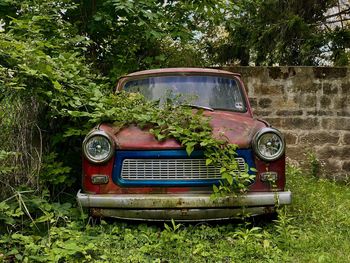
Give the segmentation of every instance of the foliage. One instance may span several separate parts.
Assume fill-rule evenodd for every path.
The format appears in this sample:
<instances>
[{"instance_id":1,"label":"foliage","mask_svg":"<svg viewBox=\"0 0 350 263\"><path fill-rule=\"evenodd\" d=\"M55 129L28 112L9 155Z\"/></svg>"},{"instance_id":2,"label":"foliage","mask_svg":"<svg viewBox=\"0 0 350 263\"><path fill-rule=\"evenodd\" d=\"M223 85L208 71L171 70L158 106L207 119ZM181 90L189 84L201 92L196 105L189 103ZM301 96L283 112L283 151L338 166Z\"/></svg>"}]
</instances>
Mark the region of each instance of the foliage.
<instances>
[{"instance_id":1,"label":"foliage","mask_svg":"<svg viewBox=\"0 0 350 263\"><path fill-rule=\"evenodd\" d=\"M81 137L85 132L88 117L90 126L100 120L112 120L121 116L128 120L127 114L121 115L108 108L119 96L102 99L110 90L111 83L121 74L134 70L146 68L177 65L204 65L211 59L205 55L203 43L199 43L200 37L207 36L219 41L220 37L214 38L215 28L224 20L228 22L224 25L229 34L226 50L230 50L233 59L239 55L242 61L256 56L256 64L291 60L275 51L287 51L294 59L299 59L294 53L302 51L295 39L309 37L311 33L321 36L308 25L323 17L324 11L333 4L330 0L317 7L310 2L304 4L306 12L300 12L295 2L280 4L273 0L264 2L254 0L233 2L221 1L151 1L147 0L135 1L110 0L101 2L92 0L78 1L23 1L1 0L1 20L0 45L0 105L1 125L5 131L0 137L5 142L2 151L18 153L17 157L12 159L12 165L19 167L15 178L10 184L27 184L36 188L46 180L54 196L63 190L65 184L70 186L74 184L74 174L79 174L80 161L75 157L80 149ZM163 127L157 123L160 116L154 114L150 117L130 118L134 123L140 122L142 126L147 118L154 134L160 140L166 137L174 137L181 141L190 153L198 145L206 148L213 158L208 158L207 164L216 162L223 167L221 172L228 182L240 188L250 179L247 172L241 182L233 179L234 164L229 164L225 154L218 153L217 149L225 145L228 153L234 153L234 146L228 146L220 140L205 142L204 136L210 132L205 130L200 134L196 133L199 117L189 125L191 132L182 137L181 132L188 133L186 129L173 129L176 125ZM333 33L339 56L344 58L342 51L348 42L346 33L338 30ZM103 108L106 115L98 117L97 111ZM231 36L238 46L233 48L229 42ZM280 31L286 34L278 35L277 40L269 41ZM48 180L54 174L60 175L53 181ZM79 119L72 115L82 113ZM62 148L63 142L70 147ZM245 27L248 23L255 27ZM74 138L68 135L81 135ZM273 22L277 16L279 22ZM266 22L270 25L266 31ZM281 24L285 30L279 30ZM106 105L100 107L101 101ZM105 79L101 75L110 76Z\"/></svg>"},{"instance_id":2,"label":"foliage","mask_svg":"<svg viewBox=\"0 0 350 263\"><path fill-rule=\"evenodd\" d=\"M2 183L0 209L0 262L104 262L108 261L199 262L207 261L220 262L240 261L244 262L327 261L349 262L349 199L347 188L330 182L302 176L297 168L289 168L291 187L296 196L294 205L281 212L275 224L253 223L218 225L201 224L193 225L181 225L174 222L163 227L155 225L138 225L102 221L100 225L90 225L85 216L64 199L73 199L69 192L76 179L81 136L93 125L101 121L113 121L120 126L136 124L151 131L159 141L172 136L181 142L189 154L197 147L206 148L207 164L218 164L226 181L215 191L243 190L250 177L247 172L237 178L233 172L236 164L229 162L236 148L221 138L212 138L208 119L199 111L169 103L160 110L158 105L145 101L137 95L121 93L113 96L109 87L120 74L139 69L182 64L184 59L202 57L192 63L199 66L211 60L204 53L196 38L216 32L212 29L230 12L242 19L232 20L227 26L231 35L237 34L241 46L233 49L232 59L242 53L242 59L256 58L257 64L284 63L290 59L283 51L306 53L296 61L313 61L318 57L309 55L325 43L321 33L317 39L313 33L308 47L291 38L291 46L283 42L283 36L269 42L279 29L270 17L262 12L273 11L287 33L293 32L295 38L308 37L310 26L300 14L276 12L276 2L242 1L235 5L227 5L227 1L156 1L98 1L0 0L0 122L1 126L0 177ZM342 64L346 63L344 49L348 44L346 31L333 31L334 60ZM245 32L244 23L254 25L257 18L259 31ZM265 27L264 18L269 19L272 27ZM246 47L253 47L246 55L243 51ZM265 8L256 8L256 4L263 4ZM255 50L263 46L261 55ZM109 76L108 80L100 75ZM231 44L228 40L228 51Z\"/></svg>"},{"instance_id":3,"label":"foliage","mask_svg":"<svg viewBox=\"0 0 350 263\"><path fill-rule=\"evenodd\" d=\"M231 157L237 154L235 153L236 146L228 143L224 138L213 138L212 133L212 129L209 122L210 120L203 115L203 110L192 110L191 107L179 105L176 101L168 99L164 105L160 106L158 101L154 102L146 101L140 94L120 92L106 96L94 97L85 107L89 110L85 111L67 111L68 115L73 118L83 118L77 123L86 123L86 130L93 125L103 122L111 122L119 129L129 125L136 125L142 128L147 129L160 141L170 138L175 138L185 148L188 155L191 155L195 148L199 148L203 149L207 165L211 164L221 168L220 170L223 180L219 187L214 186L214 193L221 194L235 192L244 192L248 184L254 179L254 175L248 174L248 166L246 172L237 173L237 162ZM71 127L65 135L80 135L84 130L85 126L75 129Z\"/></svg>"},{"instance_id":4,"label":"foliage","mask_svg":"<svg viewBox=\"0 0 350 263\"><path fill-rule=\"evenodd\" d=\"M321 171L321 165L320 161L314 152L311 151L307 153L307 159L310 166L309 171L310 169L310 174L316 178L318 178Z\"/></svg>"},{"instance_id":5,"label":"foliage","mask_svg":"<svg viewBox=\"0 0 350 263\"><path fill-rule=\"evenodd\" d=\"M0 176L3 175L5 175L11 172L16 168L10 165L6 165L6 160L10 158L8 157L14 156L17 154L14 152L7 152L3 150L1 150L0 153Z\"/></svg>"},{"instance_id":6,"label":"foliage","mask_svg":"<svg viewBox=\"0 0 350 263\"><path fill-rule=\"evenodd\" d=\"M0 248L0 261L9 262L13 261L28 262L140 262L349 262L350 242L350 197L348 186L325 180L318 180L299 168L288 166L288 186L294 195L293 204L280 210L277 219L272 222L256 218L245 221L233 221L216 224L212 223L180 224L173 221L163 225L131 223L116 221L102 221L99 225L89 224L86 218L67 204L50 204L45 201L45 197L32 199L31 193L20 192L23 202L21 208L16 198L0 203L1 226L8 220L15 220L1 229ZM33 218L31 219L24 213L24 203Z\"/></svg>"},{"instance_id":7,"label":"foliage","mask_svg":"<svg viewBox=\"0 0 350 263\"><path fill-rule=\"evenodd\" d=\"M330 22L329 18L338 18L337 14L328 14L331 8L338 9L338 1L331 0L323 1L290 1L270 0L266 1L254 0L244 1L231 1L237 9L227 10L226 20L221 24L225 28L226 34L221 34L221 37L212 37L209 31L208 46L208 51L215 56L218 63L238 63L242 65L309 65L328 65L332 62L336 65L348 65L349 34L350 29L348 24ZM349 10L346 6L343 14L349 14Z\"/></svg>"},{"instance_id":8,"label":"foliage","mask_svg":"<svg viewBox=\"0 0 350 263\"><path fill-rule=\"evenodd\" d=\"M4 151L20 153L18 158L13 160L13 165L19 167L10 184L16 186L24 184L37 188L47 183L53 197L71 185L79 173L80 161L77 157L80 151L81 137L87 131L78 127L87 127L87 116L91 117L89 124L96 124L97 120L111 120L108 115L113 113L106 111L106 116L97 118L97 112L102 107L100 102L105 102L105 107L110 107L118 97L101 99L111 92L110 85L119 75L128 71L149 67L160 66L159 61L168 66L176 62L178 53L187 50L188 54L197 54L190 44L182 50L176 47L189 40L196 29L195 23L203 20L208 12L213 15L221 2L208 1L201 3L194 1L183 3L176 1L170 1L166 3L150 1L80 1L76 3L67 0L57 1L43 0L35 2L2 0L0 5L13 17L7 17L1 12L1 23L5 23L0 36L0 114L4 113L0 124L7 131L0 135L1 140L8 142L2 146ZM75 112L81 112L86 118L74 118ZM189 142L189 150L195 146L195 142ZM101 77L100 73L111 77L109 79ZM49 179L54 174L58 176L53 181ZM78 132L80 137L70 138ZM163 54L165 50L169 50L167 54ZM199 59L197 64L203 63ZM92 111L96 116L91 116Z\"/></svg>"},{"instance_id":9,"label":"foliage","mask_svg":"<svg viewBox=\"0 0 350 263\"><path fill-rule=\"evenodd\" d=\"M71 124L70 120L62 117L62 109L83 109L85 101L92 97L96 91L102 92L108 89L104 79L94 73L82 54L89 42L83 37L75 34L74 26L63 18L63 10L71 10L77 7L69 1L61 2L41 1L35 5L31 5L30 2L23 1L19 6L20 17L12 18L6 26L6 32L0 32L0 102L1 114L4 113L1 123L3 132L0 137L3 142L2 146L4 151L18 153L19 158L14 159L12 164L19 167L13 175L6 178L12 186L27 185L35 189L40 188L40 182L61 167L66 167L68 163L70 167L79 167L79 159L70 159L71 155L79 156L75 153L80 147L78 139L75 144L68 141L69 147L62 149L60 142L66 139L61 135ZM42 158L48 153L55 155L57 159L61 159L66 164L59 164L48 172L49 165L44 165L44 171L41 163L44 159L49 161L49 158ZM62 190L56 187L53 195ZM42 179L38 178L45 173ZM72 180L72 175L67 182ZM1 195L5 194L2 190Z\"/></svg>"},{"instance_id":10,"label":"foliage","mask_svg":"<svg viewBox=\"0 0 350 263\"><path fill-rule=\"evenodd\" d=\"M152 1L148 0L130 1L111 0L105 1L84 0L79 2L79 8L71 11L66 14L69 19L75 22L80 35L85 35L92 41L87 50L87 56L102 74L108 75L113 82L122 74L143 69L168 66L183 66L183 48L187 45L186 51L195 61L187 60L186 66L197 65L205 62L199 59L201 52L195 45L194 32L203 30L203 22L207 25L216 23L217 18L221 17L220 8L224 6L225 1L193 1L179 1L175 0L165 1Z\"/></svg>"},{"instance_id":11,"label":"foliage","mask_svg":"<svg viewBox=\"0 0 350 263\"><path fill-rule=\"evenodd\" d=\"M39 153L45 152L45 159L40 153L39 162L45 161L38 171L39 183L47 183L53 196L71 186L75 178L70 175L75 171L70 156L76 155L73 161L78 159L80 149L79 140L70 138L75 135L82 135L93 126L104 121L115 122L121 127L132 124L148 128L159 141L170 137L178 140L186 149L189 155L198 146L206 149L207 164L213 163L222 166L221 172L229 187L222 185L215 191L242 190L252 177L245 172L240 177L235 172L237 165L228 157L234 154L235 146L229 145L224 141L211 138L211 130L207 120L201 117L200 111L193 115L190 108L174 107L170 102L160 110L157 104L144 102L139 96L134 97L126 94L107 95L106 80L93 72L82 55L96 45L100 48L95 50L99 55L95 60L103 59L114 54L114 49L120 50L120 45L127 46L130 54L134 52L128 40L137 43L131 36L139 38L137 44L143 47L144 43L165 36L157 32L173 25L158 10L161 6L150 1L127 2L109 1L97 4L91 18L84 27L87 31L88 37L77 34L77 28L67 18L73 16L77 11L78 6L68 1L54 2L45 0L34 6L30 6L28 2L21 4L21 16L12 19L5 32L0 35L1 78L2 82L0 89L7 96L2 99L9 104L18 97L24 105L30 96L39 105L34 120L40 131L47 130L42 136ZM120 52L119 57L126 61L118 61L118 56L112 56L119 65L132 65L132 58ZM177 3L173 5L163 5L167 8L166 12L176 12L189 6ZM110 32L114 27L119 28L118 37ZM199 8L200 4L192 3L193 7ZM177 28L184 28L185 20ZM120 42L109 44L118 38ZM93 61L95 66L99 65L99 61ZM140 30L146 35L136 34ZM63 143L71 147L62 148ZM116 15L121 19L111 19ZM56 162L60 158L63 162ZM85 8L83 4L80 8Z\"/></svg>"}]
</instances>

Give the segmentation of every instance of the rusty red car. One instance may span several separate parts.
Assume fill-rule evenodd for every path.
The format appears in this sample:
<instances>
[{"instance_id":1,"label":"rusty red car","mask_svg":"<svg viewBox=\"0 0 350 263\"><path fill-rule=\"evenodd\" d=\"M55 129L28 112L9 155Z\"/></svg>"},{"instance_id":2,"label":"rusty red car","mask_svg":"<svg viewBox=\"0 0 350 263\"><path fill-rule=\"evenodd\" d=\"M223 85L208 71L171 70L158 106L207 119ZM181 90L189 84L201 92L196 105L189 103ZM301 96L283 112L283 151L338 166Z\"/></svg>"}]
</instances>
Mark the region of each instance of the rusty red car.
<instances>
[{"instance_id":1,"label":"rusty red car","mask_svg":"<svg viewBox=\"0 0 350 263\"><path fill-rule=\"evenodd\" d=\"M285 141L282 133L264 121L254 118L244 85L239 74L215 69L193 68L169 68L142 71L129 74L120 78L116 86L116 91L139 92L150 100L160 100L169 94L176 93L195 96L192 107L203 109L205 115L209 117L214 134L224 133L229 142L238 146L237 155L232 157L237 161L239 169L244 171L246 163L250 168L249 173L255 176L247 192L241 195L212 198L213 185L219 184L221 179L218 166L206 165L201 149L197 149L189 156L179 142L174 139L159 141L147 130L134 126L128 126L117 132L110 123L102 123L93 129L85 138L83 144L82 190L77 193L77 200L81 206L89 209L92 216L99 217L111 217L125 219L156 220L176 220L181 221L227 219L239 217L243 211L251 215L259 215L274 212L277 206L291 204L291 192L285 189Z\"/></svg>"}]
</instances>

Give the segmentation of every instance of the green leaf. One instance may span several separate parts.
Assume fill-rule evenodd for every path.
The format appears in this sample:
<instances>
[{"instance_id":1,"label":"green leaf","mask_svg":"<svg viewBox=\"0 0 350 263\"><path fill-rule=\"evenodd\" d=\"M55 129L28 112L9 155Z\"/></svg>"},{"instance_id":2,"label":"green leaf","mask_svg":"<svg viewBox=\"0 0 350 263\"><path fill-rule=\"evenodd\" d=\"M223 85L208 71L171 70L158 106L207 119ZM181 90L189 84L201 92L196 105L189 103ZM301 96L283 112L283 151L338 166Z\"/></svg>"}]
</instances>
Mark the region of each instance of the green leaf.
<instances>
[{"instance_id":1,"label":"green leaf","mask_svg":"<svg viewBox=\"0 0 350 263\"><path fill-rule=\"evenodd\" d=\"M190 156L194 149L194 146L197 144L194 142L189 142L191 143L187 143L186 146L186 151L188 155L189 156Z\"/></svg>"},{"instance_id":2,"label":"green leaf","mask_svg":"<svg viewBox=\"0 0 350 263\"><path fill-rule=\"evenodd\" d=\"M157 140L160 141L166 138L166 136L161 134L158 134L157 136Z\"/></svg>"},{"instance_id":3,"label":"green leaf","mask_svg":"<svg viewBox=\"0 0 350 263\"><path fill-rule=\"evenodd\" d=\"M55 80L56 81L52 81L52 83L55 88L55 89L60 90L62 90L62 86L59 82Z\"/></svg>"},{"instance_id":4,"label":"green leaf","mask_svg":"<svg viewBox=\"0 0 350 263\"><path fill-rule=\"evenodd\" d=\"M227 180L227 181L231 186L233 183L233 176L226 172L222 174L222 178Z\"/></svg>"},{"instance_id":5,"label":"green leaf","mask_svg":"<svg viewBox=\"0 0 350 263\"><path fill-rule=\"evenodd\" d=\"M223 174L227 169L225 167L221 167L220 169L220 173Z\"/></svg>"},{"instance_id":6,"label":"green leaf","mask_svg":"<svg viewBox=\"0 0 350 263\"><path fill-rule=\"evenodd\" d=\"M206 162L206 166L210 165L213 161L212 159L208 159L207 157Z\"/></svg>"}]
</instances>

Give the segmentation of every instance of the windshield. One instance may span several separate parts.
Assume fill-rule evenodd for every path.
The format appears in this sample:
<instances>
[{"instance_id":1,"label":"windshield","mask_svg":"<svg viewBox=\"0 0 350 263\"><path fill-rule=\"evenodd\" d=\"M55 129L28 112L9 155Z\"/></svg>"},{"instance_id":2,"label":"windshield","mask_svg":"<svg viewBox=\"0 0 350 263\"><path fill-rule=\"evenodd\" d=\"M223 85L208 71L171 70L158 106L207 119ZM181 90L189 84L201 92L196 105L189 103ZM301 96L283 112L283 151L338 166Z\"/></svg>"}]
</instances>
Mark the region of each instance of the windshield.
<instances>
[{"instance_id":1,"label":"windshield","mask_svg":"<svg viewBox=\"0 0 350 263\"><path fill-rule=\"evenodd\" d=\"M195 106L207 107L207 108L246 112L245 103L240 89L236 80L229 78L217 76L160 76L158 77L149 77L142 79L130 80L125 84L123 89L128 92L136 92L140 93L150 100L159 100L162 102L168 98L174 99L183 104L187 104Z\"/></svg>"}]
</instances>

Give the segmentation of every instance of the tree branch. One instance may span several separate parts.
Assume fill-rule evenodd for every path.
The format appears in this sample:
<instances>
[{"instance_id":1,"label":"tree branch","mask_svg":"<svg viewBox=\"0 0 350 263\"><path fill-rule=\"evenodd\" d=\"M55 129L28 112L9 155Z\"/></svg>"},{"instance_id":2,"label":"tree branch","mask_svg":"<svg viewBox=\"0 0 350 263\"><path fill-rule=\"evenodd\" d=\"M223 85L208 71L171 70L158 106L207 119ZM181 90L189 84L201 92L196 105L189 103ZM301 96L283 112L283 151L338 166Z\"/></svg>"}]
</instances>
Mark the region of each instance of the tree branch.
<instances>
[{"instance_id":1,"label":"tree branch","mask_svg":"<svg viewBox=\"0 0 350 263\"><path fill-rule=\"evenodd\" d=\"M350 19L350 18L343 18L345 19L341 19L332 21L325 21L324 24L331 24L340 22L341 24L342 20L344 22L345 21L349 21Z\"/></svg>"},{"instance_id":2,"label":"tree branch","mask_svg":"<svg viewBox=\"0 0 350 263\"><path fill-rule=\"evenodd\" d=\"M350 14L350 6L349 8L341 11L337 13L331 14L327 16L324 17L324 19L326 19L337 16L344 14Z\"/></svg>"}]
</instances>

